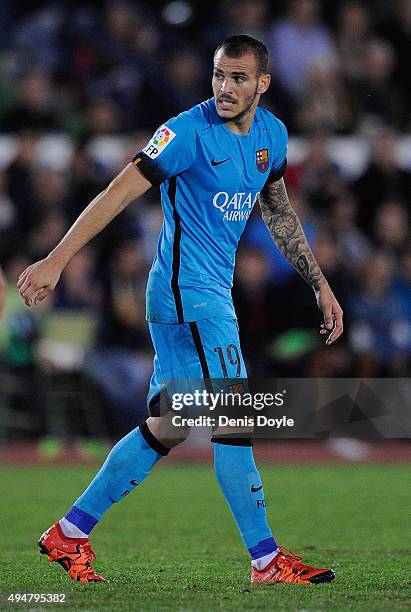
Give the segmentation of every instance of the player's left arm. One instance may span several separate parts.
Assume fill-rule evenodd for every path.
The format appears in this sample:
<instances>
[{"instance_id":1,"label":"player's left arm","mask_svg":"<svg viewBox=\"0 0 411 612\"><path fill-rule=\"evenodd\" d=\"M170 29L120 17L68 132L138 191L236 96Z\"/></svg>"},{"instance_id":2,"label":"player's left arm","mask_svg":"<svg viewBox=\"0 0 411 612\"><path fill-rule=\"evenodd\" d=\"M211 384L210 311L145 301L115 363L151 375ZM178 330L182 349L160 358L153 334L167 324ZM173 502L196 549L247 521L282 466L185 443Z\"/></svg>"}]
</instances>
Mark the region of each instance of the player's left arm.
<instances>
[{"instance_id":1,"label":"player's left arm","mask_svg":"<svg viewBox=\"0 0 411 612\"><path fill-rule=\"evenodd\" d=\"M263 218L270 232L275 243L283 255L294 267L297 271L314 290L318 305L324 316L324 322L321 326L320 334L329 334L325 344L331 345L343 333L343 312L320 268L308 244L300 222L289 200L283 178L277 181L266 184L260 194L259 199Z\"/></svg>"}]
</instances>

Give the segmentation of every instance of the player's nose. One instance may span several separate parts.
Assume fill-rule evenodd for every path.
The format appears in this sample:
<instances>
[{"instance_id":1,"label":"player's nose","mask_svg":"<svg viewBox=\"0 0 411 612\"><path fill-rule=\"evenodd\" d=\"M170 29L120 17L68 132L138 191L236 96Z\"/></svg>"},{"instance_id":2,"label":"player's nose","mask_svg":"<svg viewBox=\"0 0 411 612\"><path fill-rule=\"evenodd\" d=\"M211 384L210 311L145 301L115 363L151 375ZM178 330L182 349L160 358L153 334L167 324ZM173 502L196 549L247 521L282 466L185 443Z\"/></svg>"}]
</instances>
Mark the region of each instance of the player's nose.
<instances>
[{"instance_id":1,"label":"player's nose","mask_svg":"<svg viewBox=\"0 0 411 612\"><path fill-rule=\"evenodd\" d=\"M229 94L232 93L231 90L230 83L228 79L224 79L221 84L220 90L220 94L221 93Z\"/></svg>"}]
</instances>

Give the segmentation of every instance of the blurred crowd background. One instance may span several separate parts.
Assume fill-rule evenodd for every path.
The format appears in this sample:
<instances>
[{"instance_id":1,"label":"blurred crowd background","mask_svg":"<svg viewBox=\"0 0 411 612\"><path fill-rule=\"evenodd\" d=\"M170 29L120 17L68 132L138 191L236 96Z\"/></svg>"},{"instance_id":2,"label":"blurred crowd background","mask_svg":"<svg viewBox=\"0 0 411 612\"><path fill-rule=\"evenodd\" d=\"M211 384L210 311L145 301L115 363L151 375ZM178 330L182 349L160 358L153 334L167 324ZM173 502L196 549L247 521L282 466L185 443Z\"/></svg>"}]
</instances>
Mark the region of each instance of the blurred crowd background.
<instances>
[{"instance_id":1,"label":"blurred crowd background","mask_svg":"<svg viewBox=\"0 0 411 612\"><path fill-rule=\"evenodd\" d=\"M158 189L154 189L130 207L70 262L52 299L37 309L27 309L18 297L15 282L25 266L47 255L84 207L149 139L154 129L170 117L211 96L212 53L220 40L234 33L248 33L264 41L270 50L272 86L261 102L285 122L290 132L289 162L286 177L289 194L320 265L344 308L346 332L334 347L325 347L318 333L321 317L311 290L277 252L257 210L249 221L238 255L233 293L240 324L242 344L250 375L261 377L410 377L411 367L411 245L409 204L411 196L411 0L326 1L306 0L277 1L253 0L147 2L1 1L0 6L0 260L7 286L5 310L0 325L0 429L3 436L59 434L121 435L145 417L147 392L153 354L145 319L144 288L162 220Z\"/></svg>"}]
</instances>

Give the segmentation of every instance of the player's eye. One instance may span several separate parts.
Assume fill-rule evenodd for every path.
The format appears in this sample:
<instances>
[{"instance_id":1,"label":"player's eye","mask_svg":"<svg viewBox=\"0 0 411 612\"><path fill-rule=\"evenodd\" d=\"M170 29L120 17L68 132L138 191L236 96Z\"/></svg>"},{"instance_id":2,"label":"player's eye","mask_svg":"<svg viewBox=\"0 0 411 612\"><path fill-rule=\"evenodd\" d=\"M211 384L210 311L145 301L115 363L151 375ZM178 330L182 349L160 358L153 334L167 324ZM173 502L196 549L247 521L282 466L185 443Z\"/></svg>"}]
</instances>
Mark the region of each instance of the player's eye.
<instances>
[{"instance_id":1,"label":"player's eye","mask_svg":"<svg viewBox=\"0 0 411 612\"><path fill-rule=\"evenodd\" d=\"M241 83L245 81L246 79L245 77L241 76L237 76L234 78L236 83Z\"/></svg>"},{"instance_id":2,"label":"player's eye","mask_svg":"<svg viewBox=\"0 0 411 612\"><path fill-rule=\"evenodd\" d=\"M220 81L224 79L224 75L220 73L214 73L214 77L218 80L220 80Z\"/></svg>"}]
</instances>

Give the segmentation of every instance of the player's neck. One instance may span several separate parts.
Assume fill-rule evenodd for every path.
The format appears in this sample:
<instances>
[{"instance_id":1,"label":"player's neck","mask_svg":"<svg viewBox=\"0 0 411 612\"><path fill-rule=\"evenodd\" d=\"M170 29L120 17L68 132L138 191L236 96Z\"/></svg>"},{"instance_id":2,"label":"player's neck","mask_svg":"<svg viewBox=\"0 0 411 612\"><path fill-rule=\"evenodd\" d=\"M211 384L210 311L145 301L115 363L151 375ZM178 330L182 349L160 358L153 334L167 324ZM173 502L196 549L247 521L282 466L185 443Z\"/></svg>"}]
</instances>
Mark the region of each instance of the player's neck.
<instances>
[{"instance_id":1,"label":"player's neck","mask_svg":"<svg viewBox=\"0 0 411 612\"><path fill-rule=\"evenodd\" d=\"M244 112L230 120L226 121L225 123L228 129L234 133L240 135L246 135L249 133L254 117L257 106L257 104L254 104Z\"/></svg>"},{"instance_id":2,"label":"player's neck","mask_svg":"<svg viewBox=\"0 0 411 612\"><path fill-rule=\"evenodd\" d=\"M232 132L239 135L247 135L249 132L253 117L252 118L246 121L236 121L238 120L227 121L226 124L227 128ZM253 115L254 117L254 112Z\"/></svg>"}]
</instances>

